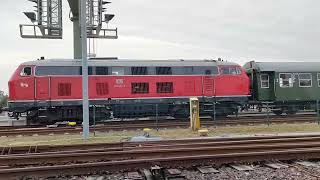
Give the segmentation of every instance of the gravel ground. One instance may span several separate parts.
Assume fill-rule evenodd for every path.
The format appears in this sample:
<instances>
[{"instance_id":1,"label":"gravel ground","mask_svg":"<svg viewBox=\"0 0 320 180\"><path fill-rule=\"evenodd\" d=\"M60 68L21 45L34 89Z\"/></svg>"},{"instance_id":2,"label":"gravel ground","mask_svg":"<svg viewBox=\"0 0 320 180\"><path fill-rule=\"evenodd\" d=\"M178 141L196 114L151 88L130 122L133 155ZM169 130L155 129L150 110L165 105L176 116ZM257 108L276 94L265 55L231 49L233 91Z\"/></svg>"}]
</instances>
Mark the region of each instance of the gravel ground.
<instances>
[{"instance_id":1,"label":"gravel ground","mask_svg":"<svg viewBox=\"0 0 320 180\"><path fill-rule=\"evenodd\" d=\"M182 174L186 177L187 180L212 180L216 179L227 180L313 180L320 179L320 166L316 167L308 167L300 165L294 164L290 164L288 168L278 169L274 169L267 167L263 165L259 165L251 166L255 169L252 171L239 171L229 166L224 166L216 168L220 172L209 174L201 174L198 170L194 169L188 169L182 170ZM48 180L93 180L127 180L125 173L119 173L115 174L102 175L82 176L78 176L70 177L48 178Z\"/></svg>"},{"instance_id":2,"label":"gravel ground","mask_svg":"<svg viewBox=\"0 0 320 180\"><path fill-rule=\"evenodd\" d=\"M220 173L210 174L201 174L200 172L196 171L184 171L182 172L186 175L187 179L194 180L210 180L214 179L231 180L304 180L311 179L313 178L309 175L305 174L301 172L297 169L293 167L282 169L275 170L267 167L263 167L255 166L253 171L239 171L234 169L230 167L223 167L219 168Z\"/></svg>"}]
</instances>

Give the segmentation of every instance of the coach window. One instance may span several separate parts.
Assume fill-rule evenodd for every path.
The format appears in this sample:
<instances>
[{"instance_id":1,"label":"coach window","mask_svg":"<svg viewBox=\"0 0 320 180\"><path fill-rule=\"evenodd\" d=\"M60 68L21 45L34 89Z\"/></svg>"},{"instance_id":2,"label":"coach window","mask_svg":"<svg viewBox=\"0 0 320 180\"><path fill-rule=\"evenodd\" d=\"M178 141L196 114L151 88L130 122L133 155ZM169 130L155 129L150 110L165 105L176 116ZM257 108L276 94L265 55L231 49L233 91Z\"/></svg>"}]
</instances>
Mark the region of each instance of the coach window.
<instances>
[{"instance_id":1,"label":"coach window","mask_svg":"<svg viewBox=\"0 0 320 180\"><path fill-rule=\"evenodd\" d=\"M320 88L320 73L317 73L318 88L319 86Z\"/></svg>"},{"instance_id":2,"label":"coach window","mask_svg":"<svg viewBox=\"0 0 320 180\"><path fill-rule=\"evenodd\" d=\"M96 67L96 71L95 74L98 75L108 75L108 67Z\"/></svg>"},{"instance_id":3,"label":"coach window","mask_svg":"<svg viewBox=\"0 0 320 180\"><path fill-rule=\"evenodd\" d=\"M290 73L280 73L279 76L279 83L280 87L284 87L282 88L289 87L293 87L293 85L292 74Z\"/></svg>"},{"instance_id":4,"label":"coach window","mask_svg":"<svg viewBox=\"0 0 320 180\"><path fill-rule=\"evenodd\" d=\"M260 76L261 84L261 88L269 88L269 75L267 74L261 74Z\"/></svg>"},{"instance_id":5,"label":"coach window","mask_svg":"<svg viewBox=\"0 0 320 180\"><path fill-rule=\"evenodd\" d=\"M31 76L32 74L32 68L30 67L24 67L21 72L20 75L23 76Z\"/></svg>"},{"instance_id":6,"label":"coach window","mask_svg":"<svg viewBox=\"0 0 320 180\"><path fill-rule=\"evenodd\" d=\"M131 75L147 75L148 74L148 70L147 67L131 67Z\"/></svg>"},{"instance_id":7,"label":"coach window","mask_svg":"<svg viewBox=\"0 0 320 180\"><path fill-rule=\"evenodd\" d=\"M170 67L156 67L156 74L159 75L172 75L172 68Z\"/></svg>"},{"instance_id":8,"label":"coach window","mask_svg":"<svg viewBox=\"0 0 320 180\"><path fill-rule=\"evenodd\" d=\"M124 75L125 74L124 67L112 67L112 75Z\"/></svg>"},{"instance_id":9,"label":"coach window","mask_svg":"<svg viewBox=\"0 0 320 180\"><path fill-rule=\"evenodd\" d=\"M299 87L312 87L312 75L309 73L300 73L299 76Z\"/></svg>"}]
</instances>

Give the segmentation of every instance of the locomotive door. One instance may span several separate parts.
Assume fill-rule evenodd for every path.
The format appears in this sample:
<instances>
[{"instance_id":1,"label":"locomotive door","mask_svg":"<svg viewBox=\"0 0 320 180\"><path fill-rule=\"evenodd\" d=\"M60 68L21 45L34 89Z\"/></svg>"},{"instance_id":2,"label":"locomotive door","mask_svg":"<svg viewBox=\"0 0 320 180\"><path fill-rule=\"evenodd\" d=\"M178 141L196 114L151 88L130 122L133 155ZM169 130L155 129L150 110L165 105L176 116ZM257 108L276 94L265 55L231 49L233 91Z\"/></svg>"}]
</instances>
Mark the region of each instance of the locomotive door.
<instances>
[{"instance_id":1,"label":"locomotive door","mask_svg":"<svg viewBox=\"0 0 320 180\"><path fill-rule=\"evenodd\" d=\"M49 100L51 98L50 95L50 77L46 77L48 76L44 77L37 77L35 78L36 86L36 99L39 100Z\"/></svg>"},{"instance_id":2,"label":"locomotive door","mask_svg":"<svg viewBox=\"0 0 320 180\"><path fill-rule=\"evenodd\" d=\"M203 96L215 96L215 89L214 84L215 86L214 80L215 82L214 76L210 75L205 75L207 76L203 76L203 86L202 84L203 90Z\"/></svg>"}]
</instances>

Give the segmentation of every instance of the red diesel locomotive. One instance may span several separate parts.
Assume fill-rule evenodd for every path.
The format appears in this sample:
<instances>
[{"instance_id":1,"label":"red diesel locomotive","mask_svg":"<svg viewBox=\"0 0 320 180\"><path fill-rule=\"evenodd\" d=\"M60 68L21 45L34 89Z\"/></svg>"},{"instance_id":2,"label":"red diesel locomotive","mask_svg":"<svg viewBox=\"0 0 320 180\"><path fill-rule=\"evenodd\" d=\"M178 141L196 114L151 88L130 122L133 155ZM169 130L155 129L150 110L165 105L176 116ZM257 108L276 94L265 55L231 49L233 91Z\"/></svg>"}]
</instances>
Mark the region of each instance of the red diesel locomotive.
<instances>
[{"instance_id":1,"label":"red diesel locomotive","mask_svg":"<svg viewBox=\"0 0 320 180\"><path fill-rule=\"evenodd\" d=\"M227 115L237 112L237 108L246 103L249 95L249 79L240 65L233 63L214 60L166 60L162 61L156 60L129 60L107 59L90 59L88 63L90 112L94 105L95 117L102 119L115 118L152 116L156 114L177 117L189 117L189 97L198 97L200 101L201 114L212 115ZM9 81L9 98L8 107L14 117L19 118L20 113L26 113L29 123L47 123L64 120L82 120L82 95L81 60L51 60L39 60L22 63L16 70Z\"/></svg>"}]
</instances>

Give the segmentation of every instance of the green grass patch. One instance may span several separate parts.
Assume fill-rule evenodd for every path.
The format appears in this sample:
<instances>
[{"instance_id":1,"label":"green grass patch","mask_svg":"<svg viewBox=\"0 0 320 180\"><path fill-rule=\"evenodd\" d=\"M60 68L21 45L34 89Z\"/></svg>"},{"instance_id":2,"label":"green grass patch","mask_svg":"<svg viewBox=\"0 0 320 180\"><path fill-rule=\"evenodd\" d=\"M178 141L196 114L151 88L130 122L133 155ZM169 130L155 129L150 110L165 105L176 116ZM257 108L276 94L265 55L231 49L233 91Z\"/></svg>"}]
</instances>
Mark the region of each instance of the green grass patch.
<instances>
[{"instance_id":1,"label":"green grass patch","mask_svg":"<svg viewBox=\"0 0 320 180\"><path fill-rule=\"evenodd\" d=\"M68 144L91 143L116 142L127 141L130 137L134 136L143 135L143 130L137 130L135 131L116 131L112 132L102 133L97 132L96 136L90 135L90 139L86 141L82 140L82 134L76 134L37 136L7 137L0 137L0 146L13 146L36 145L61 145ZM208 128L210 137L226 135L230 136L235 135L249 135L270 134L291 133L314 132L320 132L320 125L313 123L308 123L304 124L274 124L269 126L267 125L245 126L213 127ZM178 128L176 129L160 129L159 131L151 130L150 134L153 136L159 136L165 139L171 139L186 138L199 137L198 132L193 132L189 129L184 129Z\"/></svg>"}]
</instances>

